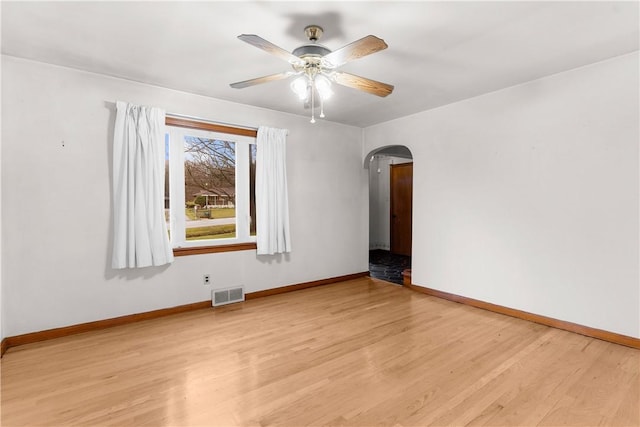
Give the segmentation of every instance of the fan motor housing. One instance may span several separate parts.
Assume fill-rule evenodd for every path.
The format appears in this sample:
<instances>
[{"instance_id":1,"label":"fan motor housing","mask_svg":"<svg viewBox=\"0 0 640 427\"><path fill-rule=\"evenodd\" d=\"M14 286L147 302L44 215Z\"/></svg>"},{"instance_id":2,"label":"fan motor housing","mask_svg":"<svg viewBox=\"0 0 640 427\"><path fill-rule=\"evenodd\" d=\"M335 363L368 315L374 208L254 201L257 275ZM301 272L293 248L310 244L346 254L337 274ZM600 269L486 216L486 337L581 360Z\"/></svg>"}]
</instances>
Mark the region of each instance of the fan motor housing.
<instances>
[{"instance_id":1,"label":"fan motor housing","mask_svg":"<svg viewBox=\"0 0 640 427\"><path fill-rule=\"evenodd\" d=\"M331 50L324 46L319 44L313 43L309 43L311 44L306 44L299 47L293 50L292 54L301 58L310 57L308 56L315 57L321 57L331 53Z\"/></svg>"}]
</instances>

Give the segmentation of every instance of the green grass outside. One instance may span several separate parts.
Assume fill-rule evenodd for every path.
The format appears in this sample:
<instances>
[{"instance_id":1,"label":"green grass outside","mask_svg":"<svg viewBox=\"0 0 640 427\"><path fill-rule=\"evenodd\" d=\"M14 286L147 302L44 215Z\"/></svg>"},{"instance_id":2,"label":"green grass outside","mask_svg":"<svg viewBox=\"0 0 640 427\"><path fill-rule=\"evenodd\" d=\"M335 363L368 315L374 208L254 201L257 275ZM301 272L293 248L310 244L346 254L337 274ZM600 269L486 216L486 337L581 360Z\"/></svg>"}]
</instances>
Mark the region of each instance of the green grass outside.
<instances>
[{"instance_id":1,"label":"green grass outside","mask_svg":"<svg viewBox=\"0 0 640 427\"><path fill-rule=\"evenodd\" d=\"M205 217L203 218L207 218L204 214L208 211L210 216L208 218L213 219L226 218L235 218L235 208L223 208L201 209L200 208L197 210L199 219ZM188 220L195 220L195 213L193 208L185 208L185 214Z\"/></svg>"},{"instance_id":2,"label":"green grass outside","mask_svg":"<svg viewBox=\"0 0 640 427\"><path fill-rule=\"evenodd\" d=\"M236 237L236 228L235 224L227 224L223 225L218 225L202 227L192 228L186 228L186 240L201 240L212 239L231 238Z\"/></svg>"}]
</instances>

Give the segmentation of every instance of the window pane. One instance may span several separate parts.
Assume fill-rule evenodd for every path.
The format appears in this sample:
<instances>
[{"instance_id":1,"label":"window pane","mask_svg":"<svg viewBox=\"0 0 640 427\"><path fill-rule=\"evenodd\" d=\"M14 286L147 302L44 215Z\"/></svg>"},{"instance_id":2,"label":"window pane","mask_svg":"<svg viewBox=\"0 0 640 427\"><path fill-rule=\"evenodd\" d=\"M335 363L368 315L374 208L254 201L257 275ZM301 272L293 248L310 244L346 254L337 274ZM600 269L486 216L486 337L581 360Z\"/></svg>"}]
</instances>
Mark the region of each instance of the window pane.
<instances>
[{"instance_id":1,"label":"window pane","mask_svg":"<svg viewBox=\"0 0 640 427\"><path fill-rule=\"evenodd\" d=\"M256 212L255 189L256 163L257 146L254 144L249 144L249 176L250 198L250 236L256 236Z\"/></svg>"},{"instance_id":2,"label":"window pane","mask_svg":"<svg viewBox=\"0 0 640 427\"><path fill-rule=\"evenodd\" d=\"M235 178L236 168L235 143L223 140L186 136L184 149L185 153L185 211L186 221L185 236L186 240L196 240L230 238L236 237L236 213L235 208L236 186Z\"/></svg>"}]
</instances>

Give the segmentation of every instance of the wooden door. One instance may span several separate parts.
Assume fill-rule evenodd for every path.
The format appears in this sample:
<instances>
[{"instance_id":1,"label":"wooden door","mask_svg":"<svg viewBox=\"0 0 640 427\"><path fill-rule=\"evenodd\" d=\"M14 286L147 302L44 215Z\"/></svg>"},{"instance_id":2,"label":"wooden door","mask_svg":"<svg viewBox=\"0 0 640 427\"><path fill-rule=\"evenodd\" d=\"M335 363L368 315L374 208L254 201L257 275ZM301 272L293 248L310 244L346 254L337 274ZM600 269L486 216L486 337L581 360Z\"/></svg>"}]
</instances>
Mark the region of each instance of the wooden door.
<instances>
[{"instance_id":1,"label":"wooden door","mask_svg":"<svg viewBox=\"0 0 640 427\"><path fill-rule=\"evenodd\" d=\"M397 254L411 256L412 242L412 187L413 163L406 163L390 166L390 212L391 216L390 237L390 252Z\"/></svg>"}]
</instances>

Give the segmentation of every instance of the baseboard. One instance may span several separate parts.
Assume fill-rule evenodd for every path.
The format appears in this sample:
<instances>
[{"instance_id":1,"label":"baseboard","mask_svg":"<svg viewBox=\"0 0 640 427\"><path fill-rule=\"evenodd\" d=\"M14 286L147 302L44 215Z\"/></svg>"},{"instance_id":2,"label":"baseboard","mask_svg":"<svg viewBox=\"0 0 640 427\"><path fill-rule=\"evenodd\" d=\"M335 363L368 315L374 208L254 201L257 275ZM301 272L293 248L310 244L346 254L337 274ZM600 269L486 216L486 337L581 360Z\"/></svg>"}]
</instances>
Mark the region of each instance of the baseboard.
<instances>
[{"instance_id":1,"label":"baseboard","mask_svg":"<svg viewBox=\"0 0 640 427\"><path fill-rule=\"evenodd\" d=\"M166 316L201 309L211 307L211 301L204 301L194 303L140 313L79 324L36 332L19 335L5 338L3 342L2 354L10 348L26 344L83 333L137 322Z\"/></svg>"},{"instance_id":2,"label":"baseboard","mask_svg":"<svg viewBox=\"0 0 640 427\"><path fill-rule=\"evenodd\" d=\"M292 285L259 291L245 294L245 300L253 299L284 293L290 292L313 287L335 283L352 280L364 277L369 276L369 271L363 272L319 280Z\"/></svg>"},{"instance_id":3,"label":"baseboard","mask_svg":"<svg viewBox=\"0 0 640 427\"><path fill-rule=\"evenodd\" d=\"M535 314L466 297L412 284L404 284L408 288L418 292L443 299L467 305L501 314L533 322L579 334L609 342L622 345L640 350L640 339L616 333L590 327Z\"/></svg>"},{"instance_id":4,"label":"baseboard","mask_svg":"<svg viewBox=\"0 0 640 427\"><path fill-rule=\"evenodd\" d=\"M179 306L96 321L19 335L5 338L1 341L0 352L0 358L10 348L26 344L68 336L132 323L195 310L211 308L211 301L208 300ZM245 294L245 299L253 299L323 285L356 279L370 275L369 271L287 286Z\"/></svg>"},{"instance_id":5,"label":"baseboard","mask_svg":"<svg viewBox=\"0 0 640 427\"><path fill-rule=\"evenodd\" d=\"M5 353L8 348L7 340L5 337L0 343L0 358Z\"/></svg>"}]
</instances>

